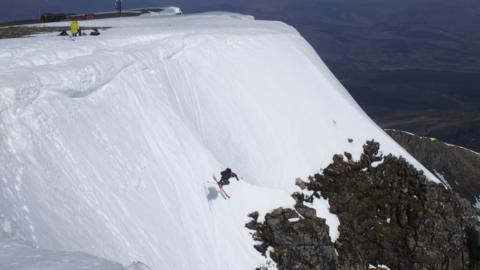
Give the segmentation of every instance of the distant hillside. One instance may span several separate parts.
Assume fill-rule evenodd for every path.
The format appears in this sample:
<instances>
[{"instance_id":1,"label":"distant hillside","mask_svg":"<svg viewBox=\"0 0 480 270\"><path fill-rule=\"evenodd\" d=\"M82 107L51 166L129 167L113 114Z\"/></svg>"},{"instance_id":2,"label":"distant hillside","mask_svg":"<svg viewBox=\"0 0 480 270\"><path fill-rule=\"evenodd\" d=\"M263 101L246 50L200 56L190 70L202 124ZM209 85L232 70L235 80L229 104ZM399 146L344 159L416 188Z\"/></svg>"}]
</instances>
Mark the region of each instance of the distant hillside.
<instances>
[{"instance_id":1,"label":"distant hillside","mask_svg":"<svg viewBox=\"0 0 480 270\"><path fill-rule=\"evenodd\" d=\"M440 178L446 180L451 188L469 200L474 204L480 193L480 154L464 148L447 144L441 141L419 136L402 131L392 130L387 130L387 133L401 145L428 169L436 174Z\"/></svg>"},{"instance_id":2,"label":"distant hillside","mask_svg":"<svg viewBox=\"0 0 480 270\"><path fill-rule=\"evenodd\" d=\"M443 141L453 144L458 145L480 152L480 112L467 112L431 110L425 111L397 112L378 116L376 120L378 124L387 129L395 129L408 131L420 136L437 138Z\"/></svg>"}]
</instances>

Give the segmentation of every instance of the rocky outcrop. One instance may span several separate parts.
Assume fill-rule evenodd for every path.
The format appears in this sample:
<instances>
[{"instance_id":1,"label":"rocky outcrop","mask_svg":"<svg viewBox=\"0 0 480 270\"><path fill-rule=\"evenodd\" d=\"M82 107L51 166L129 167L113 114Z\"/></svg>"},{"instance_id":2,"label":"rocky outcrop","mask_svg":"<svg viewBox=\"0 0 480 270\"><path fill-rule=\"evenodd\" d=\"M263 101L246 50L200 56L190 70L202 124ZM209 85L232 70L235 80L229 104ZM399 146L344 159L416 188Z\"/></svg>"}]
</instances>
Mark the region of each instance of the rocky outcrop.
<instances>
[{"instance_id":1,"label":"rocky outcrop","mask_svg":"<svg viewBox=\"0 0 480 270\"><path fill-rule=\"evenodd\" d=\"M255 215L251 216L255 219L247 224L247 228L255 230L254 239L261 242L254 247L265 256L269 248L272 248L268 255L271 259L275 261L278 269L296 269L301 270L306 269L333 270L337 269L337 257L334 246L329 236L329 229L324 220L316 217L315 210L302 205L298 210L278 208L267 214L263 223L258 223ZM302 213L302 219L301 217L299 213Z\"/></svg>"},{"instance_id":2,"label":"rocky outcrop","mask_svg":"<svg viewBox=\"0 0 480 270\"><path fill-rule=\"evenodd\" d=\"M462 269L480 269L479 246L480 225L472 204L450 190L427 180L422 172L418 171L404 159L389 155L384 157L378 154L380 144L370 141L364 147L360 160L354 161L348 153L344 155L335 155L331 164L320 173L310 177L306 182L296 181L299 185L312 192L311 197L298 192L293 195L297 202L294 209L277 209L266 215L264 223L258 223L254 215L248 227L255 230L254 238L261 243L255 247L264 254L267 250L279 269L367 269L369 265L386 265L391 269L431 269L435 270ZM331 212L337 215L340 221L339 236L333 247L327 233L328 228L323 219L316 217L315 210L304 205L305 201L310 202L321 196L329 200Z\"/></svg>"},{"instance_id":3,"label":"rocky outcrop","mask_svg":"<svg viewBox=\"0 0 480 270\"><path fill-rule=\"evenodd\" d=\"M457 192L474 204L477 198L480 194L480 155L474 152L464 148L448 144L438 140L429 138L422 137L406 132L394 130L386 130L389 135L395 140L428 169L436 174L439 178L443 178L453 190Z\"/></svg>"}]
</instances>

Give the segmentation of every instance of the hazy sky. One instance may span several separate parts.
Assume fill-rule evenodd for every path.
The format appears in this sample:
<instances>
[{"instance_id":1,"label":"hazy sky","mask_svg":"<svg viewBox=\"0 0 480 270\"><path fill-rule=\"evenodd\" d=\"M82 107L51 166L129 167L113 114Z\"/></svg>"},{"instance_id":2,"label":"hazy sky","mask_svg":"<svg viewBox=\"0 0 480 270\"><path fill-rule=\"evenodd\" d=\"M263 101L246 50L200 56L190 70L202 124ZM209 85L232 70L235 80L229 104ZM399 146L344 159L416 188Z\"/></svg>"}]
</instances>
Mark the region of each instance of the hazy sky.
<instances>
[{"instance_id":1,"label":"hazy sky","mask_svg":"<svg viewBox=\"0 0 480 270\"><path fill-rule=\"evenodd\" d=\"M37 18L41 12L65 12L82 13L89 12L113 10L115 5L115 0L0 0L0 21L7 21L19 19L24 19ZM179 0L175 1L155 0L124 0L124 5L127 8L151 6L179 6L186 12L204 10L209 10L217 8L234 10L243 8L247 9L252 9L256 6L267 5L281 5L288 2L297 2L294 0ZM313 0L301 0L307 2Z\"/></svg>"}]
</instances>

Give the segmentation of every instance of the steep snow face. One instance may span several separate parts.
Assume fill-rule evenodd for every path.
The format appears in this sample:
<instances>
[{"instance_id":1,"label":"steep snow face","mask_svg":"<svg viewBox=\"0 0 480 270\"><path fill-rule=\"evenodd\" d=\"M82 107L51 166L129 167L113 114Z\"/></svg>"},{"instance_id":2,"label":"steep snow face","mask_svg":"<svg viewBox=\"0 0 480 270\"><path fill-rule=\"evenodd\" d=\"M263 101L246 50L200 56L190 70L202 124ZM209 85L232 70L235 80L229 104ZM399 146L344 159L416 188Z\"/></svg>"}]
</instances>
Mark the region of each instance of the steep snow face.
<instances>
[{"instance_id":1,"label":"steep snow face","mask_svg":"<svg viewBox=\"0 0 480 270\"><path fill-rule=\"evenodd\" d=\"M134 260L141 260L154 269L253 269L264 260L253 248L253 239L244 227L248 213L256 210L267 211L279 206L291 206L295 178L312 174L329 163L333 154L348 151L358 157L365 140L374 139L380 142L383 152L404 156L419 168L423 168L367 117L306 41L291 27L279 22L257 21L247 15L213 13L188 16L125 18L83 22L82 25L113 26L97 37L84 36L74 41L50 34L30 38L0 41L0 209L4 222L4 232L32 242L43 248L87 252L126 264ZM210 175L230 166L242 179L225 188L233 199L225 200L220 197ZM336 233L336 217L328 213L328 202L323 202L316 206L320 215L328 218L332 238Z\"/></svg>"},{"instance_id":2,"label":"steep snow face","mask_svg":"<svg viewBox=\"0 0 480 270\"><path fill-rule=\"evenodd\" d=\"M18 241L8 240L0 241L0 263L1 269L19 269L26 270L30 269L41 270L130 270L130 269L134 270L133 265L127 269L120 264L101 259L79 252L62 252L33 248L25 244Z\"/></svg>"}]
</instances>

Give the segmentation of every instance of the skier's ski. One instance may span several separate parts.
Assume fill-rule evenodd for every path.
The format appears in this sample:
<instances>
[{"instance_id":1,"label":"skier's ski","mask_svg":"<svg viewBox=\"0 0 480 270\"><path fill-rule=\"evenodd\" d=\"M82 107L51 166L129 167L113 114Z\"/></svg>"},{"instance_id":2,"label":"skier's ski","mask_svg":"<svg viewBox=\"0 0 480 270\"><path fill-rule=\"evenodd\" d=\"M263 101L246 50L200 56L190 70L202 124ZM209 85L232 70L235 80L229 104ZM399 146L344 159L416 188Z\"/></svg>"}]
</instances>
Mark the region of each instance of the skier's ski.
<instances>
[{"instance_id":1,"label":"skier's ski","mask_svg":"<svg viewBox=\"0 0 480 270\"><path fill-rule=\"evenodd\" d=\"M216 182L219 187L220 191L220 193L224 199L230 198L230 197L225 191L221 185L220 186L219 182L214 174L213 173L212 177L215 182Z\"/></svg>"}]
</instances>

